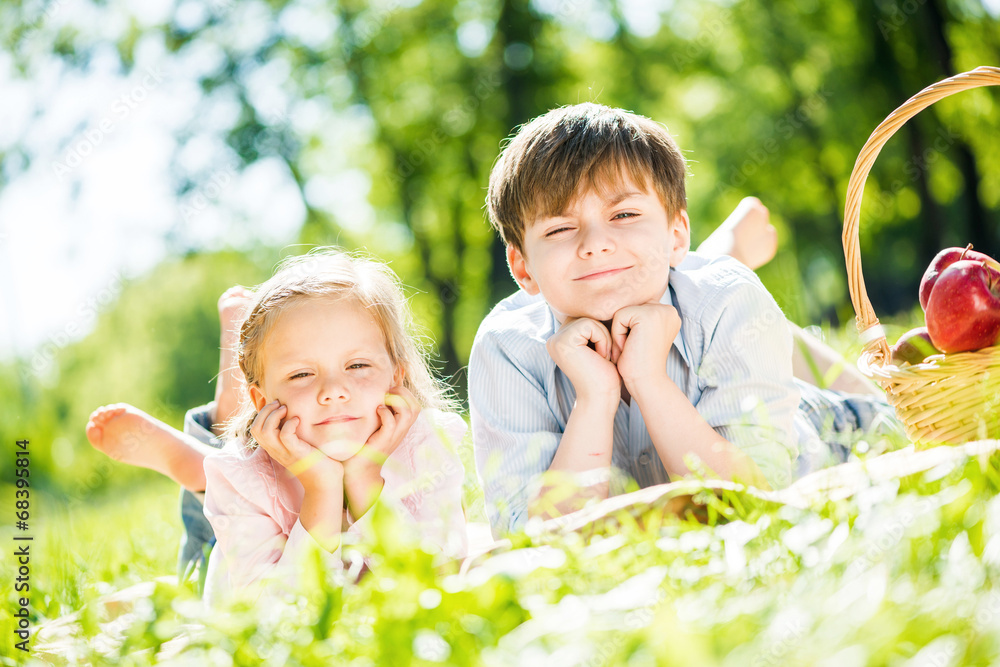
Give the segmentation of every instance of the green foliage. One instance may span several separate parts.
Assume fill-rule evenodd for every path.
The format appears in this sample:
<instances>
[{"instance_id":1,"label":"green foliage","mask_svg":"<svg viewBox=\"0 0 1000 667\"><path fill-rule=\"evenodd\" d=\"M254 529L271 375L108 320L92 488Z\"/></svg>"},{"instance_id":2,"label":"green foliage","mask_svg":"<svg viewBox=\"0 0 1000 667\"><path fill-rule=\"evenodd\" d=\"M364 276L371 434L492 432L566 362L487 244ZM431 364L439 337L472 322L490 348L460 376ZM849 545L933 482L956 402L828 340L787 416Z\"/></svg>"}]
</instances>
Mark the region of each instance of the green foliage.
<instances>
[{"instance_id":1,"label":"green foliage","mask_svg":"<svg viewBox=\"0 0 1000 667\"><path fill-rule=\"evenodd\" d=\"M94 53L119 60L124 72L134 66L137 44L163 43L165 63L182 67L210 51L217 60L195 75L203 90L190 126L177 129L177 157L189 142L226 142L210 166L192 171L179 156L174 165L178 197L188 198L236 156L242 170L265 158L284 163L301 192L306 218L299 242L364 247L392 262L405 281L419 290L413 305L431 330L446 375L460 373L478 322L495 301L513 290L499 243L484 221L482 205L488 172L510 130L554 106L588 100L627 107L666 123L691 158L690 200L695 240L701 240L747 194L757 194L770 206L781 232L781 255L792 256L761 275L798 323L850 319L840 242L844 191L856 155L872 129L911 94L936 80L998 59L1000 40L997 18L979 4L945 0L905 3L870 0L847 2L709 3L681 0L664 9L620 3L427 0L419 3L279 0L273 2L223 3L141 19L126 7L96 6L94 10L116 15L107 31L94 32L57 7L0 3L0 48L27 74L51 58L83 71ZM997 252L1000 163L988 140L1000 122L995 92L974 91L940 102L903 128L876 162L863 212L862 245L869 294L882 315L908 309L915 301L917 283L925 262L943 245L973 242L986 252ZM3 177L15 179L31 158L29 146L12 144ZM234 111L211 132L200 121L214 109L233 105ZM367 207L345 206L343 199L358 192ZM168 373L195 371L161 361ZM329 33L305 29L309 22L326 25ZM177 394L155 398L172 406Z\"/></svg>"}]
</instances>

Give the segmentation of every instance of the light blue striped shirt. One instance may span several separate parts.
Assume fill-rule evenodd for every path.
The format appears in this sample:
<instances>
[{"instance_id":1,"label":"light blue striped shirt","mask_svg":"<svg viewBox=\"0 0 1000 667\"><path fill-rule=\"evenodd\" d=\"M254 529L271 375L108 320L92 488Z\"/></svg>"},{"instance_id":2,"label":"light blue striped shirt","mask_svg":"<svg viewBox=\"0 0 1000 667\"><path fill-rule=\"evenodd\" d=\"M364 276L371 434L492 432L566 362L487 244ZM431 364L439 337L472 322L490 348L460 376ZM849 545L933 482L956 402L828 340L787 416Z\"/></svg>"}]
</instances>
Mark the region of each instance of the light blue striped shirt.
<instances>
[{"instance_id":1,"label":"light blue striped shirt","mask_svg":"<svg viewBox=\"0 0 1000 667\"><path fill-rule=\"evenodd\" d=\"M667 373L711 427L755 460L768 482L777 489L791 483L799 436L793 424L800 394L792 375L792 337L783 313L754 273L731 257L707 257L691 252L679 268L670 270L669 287L660 301L676 306L683 324L668 354ZM520 528L527 519L527 504L540 475L550 467L575 402L575 391L568 377L558 369L546 350L546 341L560 326L543 298L520 291L499 303L480 325L471 352L469 368L470 409L477 469L485 495L487 512L495 537ZM646 419L670 419L669 414L642 415L635 400L629 404L622 400L614 418L612 465L645 487L670 481L645 426ZM619 474L610 478L612 496L625 490Z\"/></svg>"}]
</instances>

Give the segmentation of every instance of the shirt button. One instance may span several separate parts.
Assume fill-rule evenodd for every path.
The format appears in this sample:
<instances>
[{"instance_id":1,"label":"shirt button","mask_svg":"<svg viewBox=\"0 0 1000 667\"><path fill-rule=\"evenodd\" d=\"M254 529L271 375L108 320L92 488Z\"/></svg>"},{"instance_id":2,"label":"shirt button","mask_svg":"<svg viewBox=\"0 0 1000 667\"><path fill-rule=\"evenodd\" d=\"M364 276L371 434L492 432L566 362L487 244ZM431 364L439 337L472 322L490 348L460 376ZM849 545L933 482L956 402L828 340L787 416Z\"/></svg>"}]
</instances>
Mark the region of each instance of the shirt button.
<instances>
[{"instance_id":1,"label":"shirt button","mask_svg":"<svg viewBox=\"0 0 1000 667\"><path fill-rule=\"evenodd\" d=\"M647 453L643 453L639 456L638 461L640 465L645 466L649 465L650 457Z\"/></svg>"}]
</instances>

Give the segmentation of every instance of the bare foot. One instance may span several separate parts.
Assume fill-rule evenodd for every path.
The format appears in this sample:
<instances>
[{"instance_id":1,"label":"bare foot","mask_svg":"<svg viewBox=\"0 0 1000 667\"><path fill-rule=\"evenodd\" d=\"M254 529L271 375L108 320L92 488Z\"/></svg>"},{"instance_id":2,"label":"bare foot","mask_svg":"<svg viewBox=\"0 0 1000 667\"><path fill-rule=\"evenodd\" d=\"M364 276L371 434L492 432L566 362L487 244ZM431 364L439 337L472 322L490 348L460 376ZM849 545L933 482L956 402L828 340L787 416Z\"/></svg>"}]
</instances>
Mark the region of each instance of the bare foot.
<instances>
[{"instance_id":1,"label":"bare foot","mask_svg":"<svg viewBox=\"0 0 1000 667\"><path fill-rule=\"evenodd\" d=\"M214 423L213 430L217 436L221 434L225 424L238 409L241 399L241 393L245 384L242 372L239 367L236 351L239 341L239 330L246 315L246 309L253 297L253 292L246 288L238 285L228 289L219 297L218 306L221 332L220 341L220 364L216 390L216 411L213 419Z\"/></svg>"},{"instance_id":2,"label":"bare foot","mask_svg":"<svg viewBox=\"0 0 1000 667\"><path fill-rule=\"evenodd\" d=\"M124 414L126 409L125 403L99 407L90 416L86 428L86 435L93 447L117 460L121 460L114 438L110 436L106 441L104 434L105 427L111 420Z\"/></svg>"},{"instance_id":3,"label":"bare foot","mask_svg":"<svg viewBox=\"0 0 1000 667\"><path fill-rule=\"evenodd\" d=\"M773 258L777 249L777 235L776 230L769 220L769 210L755 197L745 197L730 215L699 247L697 251L708 254L721 255L728 254L753 269L763 266Z\"/></svg>"},{"instance_id":4,"label":"bare foot","mask_svg":"<svg viewBox=\"0 0 1000 667\"><path fill-rule=\"evenodd\" d=\"M158 471L192 491L202 491L205 487L203 464L204 456L214 449L156 419L131 405L121 403L98 408L92 413L86 426L86 437L96 449L121 462Z\"/></svg>"}]
</instances>

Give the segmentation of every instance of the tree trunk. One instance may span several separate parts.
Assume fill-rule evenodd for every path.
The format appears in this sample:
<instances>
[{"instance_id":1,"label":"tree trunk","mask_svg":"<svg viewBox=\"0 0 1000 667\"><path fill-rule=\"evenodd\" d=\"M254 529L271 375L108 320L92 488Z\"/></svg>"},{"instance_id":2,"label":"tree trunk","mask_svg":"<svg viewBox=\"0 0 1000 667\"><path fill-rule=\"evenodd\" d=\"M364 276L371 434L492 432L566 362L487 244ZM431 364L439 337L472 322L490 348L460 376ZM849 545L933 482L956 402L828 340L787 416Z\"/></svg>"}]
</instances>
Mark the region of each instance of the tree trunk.
<instances>
[{"instance_id":1,"label":"tree trunk","mask_svg":"<svg viewBox=\"0 0 1000 667\"><path fill-rule=\"evenodd\" d=\"M538 92L552 81L542 81L533 63L523 68L515 69L505 64L502 69L504 97L508 108L504 124L507 131L512 131L518 126L528 121L537 113ZM541 20L532 12L529 0L504 0L496 26L496 38L502 59L511 45L525 45L535 50L535 36L541 28ZM517 287L509 273L506 257L506 248L499 236L495 234L490 251L492 263L490 277L490 307L515 291Z\"/></svg>"},{"instance_id":2,"label":"tree trunk","mask_svg":"<svg viewBox=\"0 0 1000 667\"><path fill-rule=\"evenodd\" d=\"M997 235L994 230L989 228L987 211L979 195L981 178L975 155L968 144L960 138L955 138L954 151L957 157L956 166L962 174L964 185L965 212L968 240L983 252L995 255ZM930 44L941 71L947 77L957 74L954 64L953 52L946 36L947 10L940 0L927 0L924 6L927 19L926 23Z\"/></svg>"}]
</instances>

